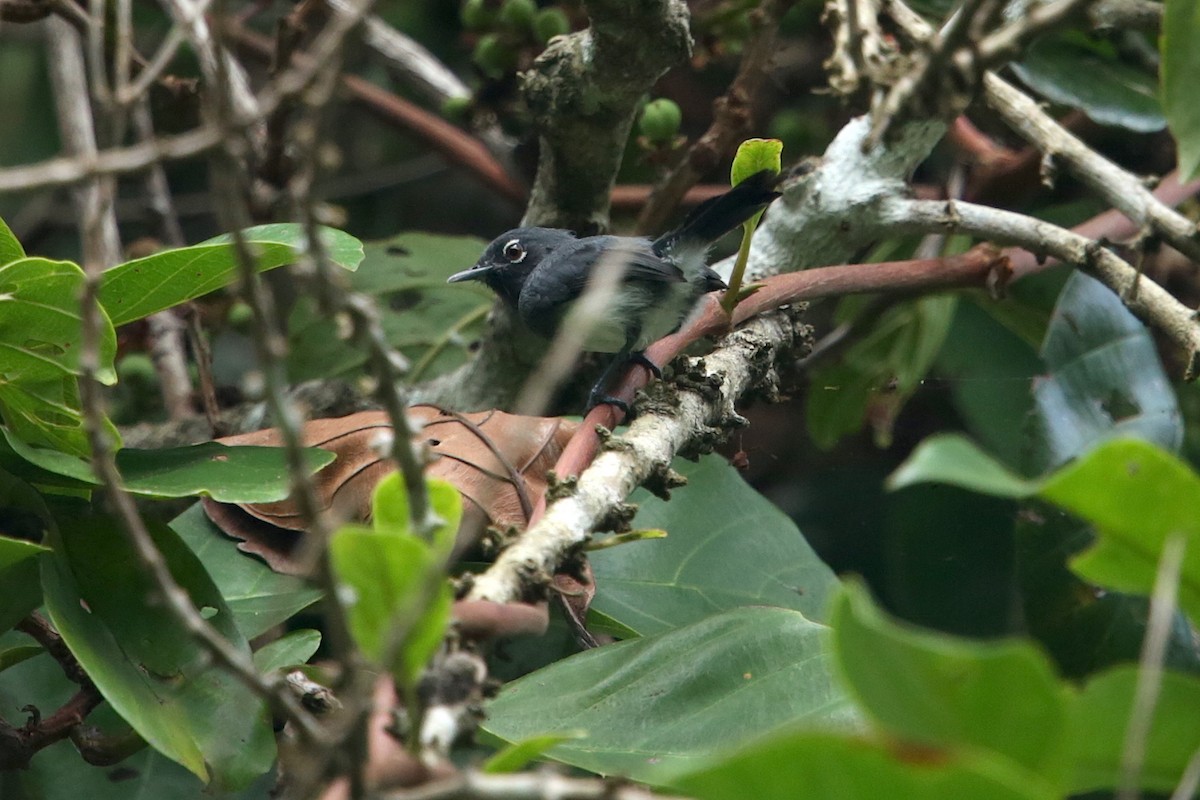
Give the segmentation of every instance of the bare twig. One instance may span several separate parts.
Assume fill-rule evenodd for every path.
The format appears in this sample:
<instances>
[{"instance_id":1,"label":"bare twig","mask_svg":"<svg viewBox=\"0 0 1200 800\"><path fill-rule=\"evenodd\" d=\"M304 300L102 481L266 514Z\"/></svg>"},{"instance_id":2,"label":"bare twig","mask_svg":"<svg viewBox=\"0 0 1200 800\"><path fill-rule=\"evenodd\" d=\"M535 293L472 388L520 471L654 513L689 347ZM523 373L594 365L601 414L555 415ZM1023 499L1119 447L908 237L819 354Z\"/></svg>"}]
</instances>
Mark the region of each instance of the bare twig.
<instances>
[{"instance_id":1,"label":"bare twig","mask_svg":"<svg viewBox=\"0 0 1200 800\"><path fill-rule=\"evenodd\" d=\"M1195 224L1157 200L1139 179L1093 150L1047 115L1033 100L996 75L989 73L984 80L985 96L989 105L1015 130L1045 154L1061 162L1104 200L1140 224L1149 225L1168 243L1200 265L1200 241Z\"/></svg>"},{"instance_id":2,"label":"bare twig","mask_svg":"<svg viewBox=\"0 0 1200 800\"><path fill-rule=\"evenodd\" d=\"M462 166L478 177L488 186L510 200L523 202L526 196L525 190L478 140L441 118L367 81L352 75L344 75L341 79L343 85L354 98L380 117L411 132L454 164ZM259 58L270 58L274 48L267 39L244 28L232 28L228 34L240 45ZM311 53L293 57L294 64L312 67L316 64Z\"/></svg>"},{"instance_id":3,"label":"bare twig","mask_svg":"<svg viewBox=\"0 0 1200 800\"><path fill-rule=\"evenodd\" d=\"M1149 617L1140 655L1138 676L1122 749L1120 782L1117 794L1118 800L1137 800L1140 796L1139 785L1155 711L1162 685L1166 652L1171 637L1172 619L1176 612L1181 571L1187 544L1186 536L1177 532L1169 535L1164 543L1151 596Z\"/></svg>"},{"instance_id":4,"label":"bare twig","mask_svg":"<svg viewBox=\"0 0 1200 800\"><path fill-rule=\"evenodd\" d=\"M559 800L683 800L682 798L658 793L639 786L595 778L566 777L549 771L506 774L491 774L473 771L466 771L447 779L432 782L418 788L380 794L381 800L544 800L548 798Z\"/></svg>"},{"instance_id":5,"label":"bare twig","mask_svg":"<svg viewBox=\"0 0 1200 800\"><path fill-rule=\"evenodd\" d=\"M1194 376L1200 365L1200 325L1192 311L1152 280L1139 276L1135 268L1096 242L1044 221L1013 212L967 203L911 200L893 197L880 207L881 219L900 229L928 231L939 229L971 233L1000 243L1017 244L1039 255L1048 255L1078 266L1103 282L1123 299L1133 313L1171 338L1187 358L1187 377Z\"/></svg>"}]
</instances>

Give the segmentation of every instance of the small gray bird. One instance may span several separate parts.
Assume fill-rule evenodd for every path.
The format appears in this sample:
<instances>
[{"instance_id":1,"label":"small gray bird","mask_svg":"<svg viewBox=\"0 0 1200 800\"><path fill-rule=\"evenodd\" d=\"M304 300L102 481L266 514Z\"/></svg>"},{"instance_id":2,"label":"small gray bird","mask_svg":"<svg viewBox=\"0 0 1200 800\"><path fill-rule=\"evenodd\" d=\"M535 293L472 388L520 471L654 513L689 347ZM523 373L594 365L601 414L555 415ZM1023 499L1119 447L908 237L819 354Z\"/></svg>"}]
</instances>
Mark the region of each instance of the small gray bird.
<instances>
[{"instance_id":1,"label":"small gray bird","mask_svg":"<svg viewBox=\"0 0 1200 800\"><path fill-rule=\"evenodd\" d=\"M776 178L770 171L755 173L728 192L698 205L677 229L654 239L606 235L577 238L569 231L529 226L508 231L491 242L473 268L451 275L449 282L481 280L517 313L530 329L547 338L553 338L573 303L582 295L597 268L625 268L609 314L590 331L584 345L587 351L618 354L592 390L588 407L613 400L602 392L615 367L632 359L661 374L641 353L648 344L676 330L705 293L725 288L723 280L706 265L710 245L780 195L774 189Z\"/></svg>"}]
</instances>

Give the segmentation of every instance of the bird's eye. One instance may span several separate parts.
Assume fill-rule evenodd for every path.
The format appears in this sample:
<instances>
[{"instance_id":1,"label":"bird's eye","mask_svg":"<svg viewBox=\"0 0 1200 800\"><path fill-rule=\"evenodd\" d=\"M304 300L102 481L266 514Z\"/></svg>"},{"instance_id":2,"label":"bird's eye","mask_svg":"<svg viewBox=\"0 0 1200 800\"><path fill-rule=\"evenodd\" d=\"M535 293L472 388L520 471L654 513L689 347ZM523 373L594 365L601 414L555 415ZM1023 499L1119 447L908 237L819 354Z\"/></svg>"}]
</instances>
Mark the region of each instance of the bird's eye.
<instances>
[{"instance_id":1,"label":"bird's eye","mask_svg":"<svg viewBox=\"0 0 1200 800\"><path fill-rule=\"evenodd\" d=\"M507 242L502 249L502 254L509 262L514 264L522 262L527 257L527 251L516 238Z\"/></svg>"}]
</instances>

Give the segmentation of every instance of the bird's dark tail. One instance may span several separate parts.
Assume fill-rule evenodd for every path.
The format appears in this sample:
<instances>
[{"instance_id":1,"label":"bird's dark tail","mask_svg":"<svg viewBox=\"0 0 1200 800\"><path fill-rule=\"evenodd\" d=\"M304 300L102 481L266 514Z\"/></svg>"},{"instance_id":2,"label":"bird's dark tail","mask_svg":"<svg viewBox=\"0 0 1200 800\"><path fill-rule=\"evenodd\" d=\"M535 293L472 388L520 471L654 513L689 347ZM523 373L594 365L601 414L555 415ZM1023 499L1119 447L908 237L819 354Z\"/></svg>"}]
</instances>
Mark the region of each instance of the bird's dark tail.
<instances>
[{"instance_id":1,"label":"bird's dark tail","mask_svg":"<svg viewBox=\"0 0 1200 800\"><path fill-rule=\"evenodd\" d=\"M745 221L780 195L774 188L778 177L767 169L750 176L726 193L710 199L696 206L686 218L680 227L662 236L653 242L653 250L661 255L673 249L680 243L706 246Z\"/></svg>"}]
</instances>

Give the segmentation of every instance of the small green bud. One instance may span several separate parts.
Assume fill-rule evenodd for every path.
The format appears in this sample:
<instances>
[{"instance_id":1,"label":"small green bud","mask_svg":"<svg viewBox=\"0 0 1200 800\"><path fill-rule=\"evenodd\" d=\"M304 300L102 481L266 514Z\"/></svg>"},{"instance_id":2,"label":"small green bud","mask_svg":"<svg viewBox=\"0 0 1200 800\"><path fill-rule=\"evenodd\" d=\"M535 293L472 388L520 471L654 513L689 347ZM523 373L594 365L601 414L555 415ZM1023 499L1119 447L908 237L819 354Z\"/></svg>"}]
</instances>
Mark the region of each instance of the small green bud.
<instances>
[{"instance_id":1,"label":"small green bud","mask_svg":"<svg viewBox=\"0 0 1200 800\"><path fill-rule=\"evenodd\" d=\"M144 385L155 383L157 379L157 373L151 358L143 353L131 353L126 355L118 362L116 367L119 383Z\"/></svg>"},{"instance_id":2,"label":"small green bud","mask_svg":"<svg viewBox=\"0 0 1200 800\"><path fill-rule=\"evenodd\" d=\"M471 96L452 96L447 98L442 102L441 109L442 116L451 121L458 123L464 122L468 119L473 103Z\"/></svg>"},{"instance_id":3,"label":"small green bud","mask_svg":"<svg viewBox=\"0 0 1200 800\"><path fill-rule=\"evenodd\" d=\"M506 0L500 11L500 19L503 24L517 31L524 32L531 29L538 10L534 0Z\"/></svg>"},{"instance_id":4,"label":"small green bud","mask_svg":"<svg viewBox=\"0 0 1200 800\"><path fill-rule=\"evenodd\" d=\"M682 119L682 114L678 105L670 99L660 98L647 103L644 107L639 120L639 132L652 143L663 144L671 142L679 131Z\"/></svg>"},{"instance_id":5,"label":"small green bud","mask_svg":"<svg viewBox=\"0 0 1200 800\"><path fill-rule=\"evenodd\" d=\"M250 328L253 318L253 311L247 303L239 301L229 307L226 318L227 324L232 328L239 331L245 331Z\"/></svg>"},{"instance_id":6,"label":"small green bud","mask_svg":"<svg viewBox=\"0 0 1200 800\"><path fill-rule=\"evenodd\" d=\"M539 42L544 45L556 36L570 33L570 22L565 12L556 7L541 10L534 19L533 24L534 35Z\"/></svg>"},{"instance_id":7,"label":"small green bud","mask_svg":"<svg viewBox=\"0 0 1200 800\"><path fill-rule=\"evenodd\" d=\"M473 57L475 62L487 76L496 79L515 69L517 61L517 53L499 34L491 33L480 38L475 47Z\"/></svg>"},{"instance_id":8,"label":"small green bud","mask_svg":"<svg viewBox=\"0 0 1200 800\"><path fill-rule=\"evenodd\" d=\"M487 0L465 0L460 10L460 20L465 28L472 31L485 30L491 27L495 20L495 13L487 4Z\"/></svg>"}]
</instances>

